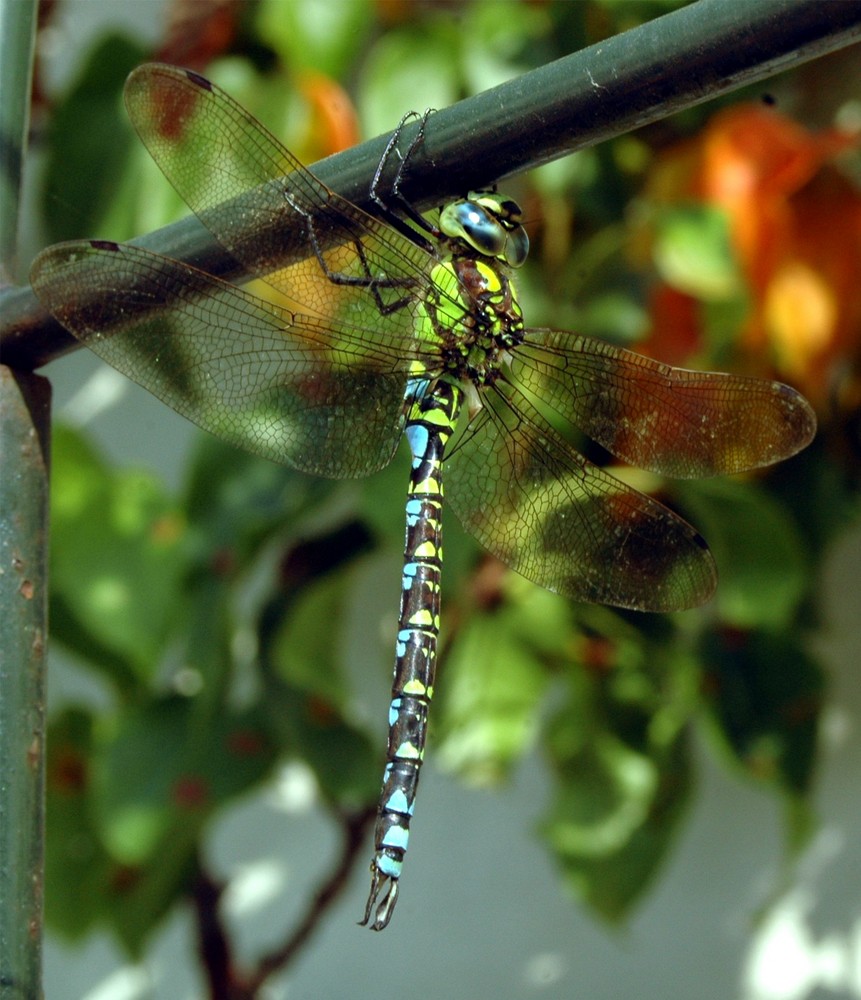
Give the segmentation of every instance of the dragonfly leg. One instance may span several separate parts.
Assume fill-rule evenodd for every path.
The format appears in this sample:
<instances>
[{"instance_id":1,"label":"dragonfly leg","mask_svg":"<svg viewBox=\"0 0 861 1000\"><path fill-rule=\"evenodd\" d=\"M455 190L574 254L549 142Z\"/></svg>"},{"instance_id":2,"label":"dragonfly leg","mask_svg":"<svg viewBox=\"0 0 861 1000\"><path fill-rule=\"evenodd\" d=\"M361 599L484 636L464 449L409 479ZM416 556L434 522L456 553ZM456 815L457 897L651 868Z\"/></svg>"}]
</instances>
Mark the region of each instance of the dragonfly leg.
<instances>
[{"instance_id":1,"label":"dragonfly leg","mask_svg":"<svg viewBox=\"0 0 861 1000\"><path fill-rule=\"evenodd\" d=\"M411 158L424 139L425 126L434 109L426 109L422 115L412 110L404 115L390 137L377 166L370 188L370 196L378 207L383 218L401 233L431 252L435 251L436 242L441 236L440 230L418 212L401 192L401 184ZM414 118L420 118L418 129L409 144L405 153L401 154L397 146L406 123ZM396 156L399 162L389 189L389 199L381 194L383 175L390 160ZM410 221L424 232L417 232L406 220ZM422 234L426 232L431 239Z\"/></svg>"},{"instance_id":2,"label":"dragonfly leg","mask_svg":"<svg viewBox=\"0 0 861 1000\"><path fill-rule=\"evenodd\" d=\"M363 272L359 275L352 275L333 270L328 266L321 241L318 234L313 214L297 199L285 190L284 196L291 208L304 219L306 235L324 275L331 284L365 288L373 295L376 305L382 314L389 314L403 308L412 301L416 280L411 278L386 278L373 274L360 237L353 238L352 243ZM392 302L385 303L380 294L380 289L403 289L405 294Z\"/></svg>"},{"instance_id":3,"label":"dragonfly leg","mask_svg":"<svg viewBox=\"0 0 861 1000\"><path fill-rule=\"evenodd\" d=\"M397 282L393 279L382 283L374 279L371 275L370 266L367 260L360 240L355 240L354 245L358 257L367 276L368 288L373 295L378 308L381 314L386 315L393 313L407 306L413 299L413 295L407 294L389 303L384 303L380 294L380 287L393 288L402 287L412 291L416 282L405 280ZM329 279L338 283L338 274Z\"/></svg>"}]
</instances>

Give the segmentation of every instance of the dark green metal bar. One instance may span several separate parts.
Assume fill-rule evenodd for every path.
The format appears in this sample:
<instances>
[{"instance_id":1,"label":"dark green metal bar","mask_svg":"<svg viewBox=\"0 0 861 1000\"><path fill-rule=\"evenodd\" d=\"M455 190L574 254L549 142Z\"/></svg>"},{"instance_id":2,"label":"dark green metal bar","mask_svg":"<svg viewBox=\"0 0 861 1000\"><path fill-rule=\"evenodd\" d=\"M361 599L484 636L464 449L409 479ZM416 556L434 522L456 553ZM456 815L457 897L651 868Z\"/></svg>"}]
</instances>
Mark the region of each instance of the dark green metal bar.
<instances>
[{"instance_id":1,"label":"dark green metal bar","mask_svg":"<svg viewBox=\"0 0 861 1000\"><path fill-rule=\"evenodd\" d=\"M861 0L701 0L436 113L428 122L425 139L411 161L403 192L419 207L429 207L445 199L639 127L861 40ZM28 288L8 296L2 339L9 358L18 364L37 366L76 346L74 341L41 311ZM242 271L194 219L188 219L137 240L139 244L231 279L242 278ZM368 208L368 189L387 137L379 137L314 165L314 172L331 187L358 204Z\"/></svg>"},{"instance_id":2,"label":"dark green metal bar","mask_svg":"<svg viewBox=\"0 0 861 1000\"><path fill-rule=\"evenodd\" d=\"M51 387L45 378L0 366L0 673L0 999L37 1000L42 996L42 931L43 927L45 692L47 621L48 452ZM16 249L23 158L29 126L29 102L36 19L36 1L0 0L0 285L12 271Z\"/></svg>"},{"instance_id":3,"label":"dark green metal bar","mask_svg":"<svg viewBox=\"0 0 861 1000\"><path fill-rule=\"evenodd\" d=\"M0 365L0 451L5 469L0 479L0 998L32 1000L41 996L41 944L43 901L45 674L47 601L48 455L51 385L39 375L17 373Z\"/></svg>"}]
</instances>

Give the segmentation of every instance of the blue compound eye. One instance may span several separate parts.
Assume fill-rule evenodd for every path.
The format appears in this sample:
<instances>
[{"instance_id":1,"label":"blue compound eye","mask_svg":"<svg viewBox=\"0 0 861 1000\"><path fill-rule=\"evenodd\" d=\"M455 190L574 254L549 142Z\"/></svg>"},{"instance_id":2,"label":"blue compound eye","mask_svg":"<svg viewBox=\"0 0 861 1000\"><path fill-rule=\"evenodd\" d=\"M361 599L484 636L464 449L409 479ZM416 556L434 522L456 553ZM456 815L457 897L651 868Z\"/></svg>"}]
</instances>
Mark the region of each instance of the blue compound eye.
<instances>
[{"instance_id":1,"label":"blue compound eye","mask_svg":"<svg viewBox=\"0 0 861 1000\"><path fill-rule=\"evenodd\" d=\"M459 240L482 255L502 259L510 266L518 267L525 261L529 248L528 238L520 223L521 211L516 203L493 192L470 193L469 198L448 204L441 210L439 223L440 229L446 236Z\"/></svg>"},{"instance_id":2,"label":"blue compound eye","mask_svg":"<svg viewBox=\"0 0 861 1000\"><path fill-rule=\"evenodd\" d=\"M475 201L462 200L445 206L440 216L440 228L447 235L464 241L480 253L488 256L495 257L501 254L506 244L506 233L502 223L483 207Z\"/></svg>"},{"instance_id":3,"label":"blue compound eye","mask_svg":"<svg viewBox=\"0 0 861 1000\"><path fill-rule=\"evenodd\" d=\"M507 264L512 267L520 267L525 261L528 255L530 245L528 236L525 230L518 225L518 227L506 232L507 238L504 254L504 258Z\"/></svg>"}]
</instances>

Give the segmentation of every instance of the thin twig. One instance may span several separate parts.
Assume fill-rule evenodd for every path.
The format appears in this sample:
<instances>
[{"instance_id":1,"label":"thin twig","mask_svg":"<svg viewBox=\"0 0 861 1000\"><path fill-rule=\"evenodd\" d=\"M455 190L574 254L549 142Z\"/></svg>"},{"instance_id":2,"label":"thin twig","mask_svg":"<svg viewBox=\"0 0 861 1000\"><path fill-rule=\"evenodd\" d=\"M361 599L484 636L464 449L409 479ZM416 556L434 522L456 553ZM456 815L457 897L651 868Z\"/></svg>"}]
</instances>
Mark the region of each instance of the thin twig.
<instances>
[{"instance_id":1,"label":"thin twig","mask_svg":"<svg viewBox=\"0 0 861 1000\"><path fill-rule=\"evenodd\" d=\"M210 1000L241 1000L237 993L229 938L219 916L218 905L224 889L224 885L213 880L198 861L197 873L192 886L192 897L197 923L198 952L209 987Z\"/></svg>"},{"instance_id":2,"label":"thin twig","mask_svg":"<svg viewBox=\"0 0 861 1000\"><path fill-rule=\"evenodd\" d=\"M322 884L309 903L308 909L296 928L283 944L261 959L253 970L243 973L233 963L230 938L217 909L225 887L211 878L198 861L191 894L197 922L198 951L207 983L210 1000L256 1000L263 985L270 976L286 967L300 951L319 925L326 913L345 889L364 843L367 832L376 814L376 807L371 806L357 813L337 813L343 834L342 854L329 878Z\"/></svg>"}]
</instances>

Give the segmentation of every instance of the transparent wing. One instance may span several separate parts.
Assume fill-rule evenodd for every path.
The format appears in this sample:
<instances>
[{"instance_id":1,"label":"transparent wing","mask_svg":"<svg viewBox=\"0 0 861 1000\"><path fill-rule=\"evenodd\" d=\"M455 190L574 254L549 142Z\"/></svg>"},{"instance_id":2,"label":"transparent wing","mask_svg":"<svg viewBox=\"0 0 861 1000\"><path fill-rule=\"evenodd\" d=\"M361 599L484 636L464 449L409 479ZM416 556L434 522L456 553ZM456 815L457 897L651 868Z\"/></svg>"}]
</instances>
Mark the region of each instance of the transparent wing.
<instances>
[{"instance_id":1,"label":"transparent wing","mask_svg":"<svg viewBox=\"0 0 861 1000\"><path fill-rule=\"evenodd\" d=\"M703 539L690 525L661 504L626 485L589 462L568 444L515 389L501 380L482 395L484 404L446 463L445 486L447 501L463 524L490 551L522 575L541 586L574 599L641 610L662 611L678 610L699 605L708 599L716 586L716 567Z\"/></svg>"},{"instance_id":2,"label":"transparent wing","mask_svg":"<svg viewBox=\"0 0 861 1000\"><path fill-rule=\"evenodd\" d=\"M49 248L36 257L31 273L32 285L41 302L69 330L100 357L204 429L254 453L307 472L337 478L368 475L389 463L401 435L405 376L387 353L371 349L362 330L280 309L189 266L138 248L101 241L63 243Z\"/></svg>"},{"instance_id":3,"label":"transparent wing","mask_svg":"<svg viewBox=\"0 0 861 1000\"><path fill-rule=\"evenodd\" d=\"M400 313L414 309L413 300L423 298L434 259L430 253L328 189L246 111L212 83L191 72L157 63L138 67L129 77L124 91L128 113L140 137L173 186L222 245L253 274L263 278L279 292L308 311L329 315L336 299L338 314L355 324L373 325L380 342L402 345L405 329ZM311 255L314 266L299 270L282 266L285 259Z\"/></svg>"},{"instance_id":4,"label":"transparent wing","mask_svg":"<svg viewBox=\"0 0 861 1000\"><path fill-rule=\"evenodd\" d=\"M640 468L679 478L697 478L767 466L795 454L809 444L817 424L811 407L803 397L787 385L757 378L675 368L602 342L561 331L530 329L512 364L513 375L531 395L621 459Z\"/></svg>"}]
</instances>

